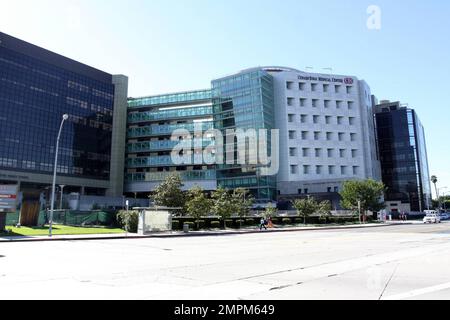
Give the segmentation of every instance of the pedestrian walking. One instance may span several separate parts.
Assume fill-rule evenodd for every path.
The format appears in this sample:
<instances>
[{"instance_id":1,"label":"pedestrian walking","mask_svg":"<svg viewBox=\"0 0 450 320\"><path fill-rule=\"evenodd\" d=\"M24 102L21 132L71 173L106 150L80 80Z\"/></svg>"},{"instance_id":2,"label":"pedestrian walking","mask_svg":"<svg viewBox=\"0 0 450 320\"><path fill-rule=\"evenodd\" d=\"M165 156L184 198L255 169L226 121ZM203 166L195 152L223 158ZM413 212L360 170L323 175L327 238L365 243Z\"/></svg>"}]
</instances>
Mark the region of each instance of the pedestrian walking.
<instances>
[{"instance_id":1,"label":"pedestrian walking","mask_svg":"<svg viewBox=\"0 0 450 320\"><path fill-rule=\"evenodd\" d=\"M266 231L267 229L267 221L263 218L261 218L260 227L260 231L262 231L263 227Z\"/></svg>"}]
</instances>

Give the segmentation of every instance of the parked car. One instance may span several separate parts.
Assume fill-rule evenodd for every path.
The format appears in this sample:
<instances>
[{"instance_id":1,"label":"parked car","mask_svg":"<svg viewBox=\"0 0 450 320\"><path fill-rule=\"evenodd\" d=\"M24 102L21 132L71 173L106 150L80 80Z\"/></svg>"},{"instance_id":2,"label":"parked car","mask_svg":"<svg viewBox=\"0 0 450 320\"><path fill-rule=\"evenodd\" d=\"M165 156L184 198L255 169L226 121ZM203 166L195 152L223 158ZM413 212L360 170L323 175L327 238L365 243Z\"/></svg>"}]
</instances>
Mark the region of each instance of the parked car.
<instances>
[{"instance_id":1,"label":"parked car","mask_svg":"<svg viewBox=\"0 0 450 320\"><path fill-rule=\"evenodd\" d=\"M441 223L441 220L439 215L435 214L428 214L423 220L423 221L425 224L428 223Z\"/></svg>"},{"instance_id":2,"label":"parked car","mask_svg":"<svg viewBox=\"0 0 450 320\"><path fill-rule=\"evenodd\" d=\"M440 217L441 221L445 221L450 220L450 214L446 213L441 213L439 217Z\"/></svg>"}]
</instances>

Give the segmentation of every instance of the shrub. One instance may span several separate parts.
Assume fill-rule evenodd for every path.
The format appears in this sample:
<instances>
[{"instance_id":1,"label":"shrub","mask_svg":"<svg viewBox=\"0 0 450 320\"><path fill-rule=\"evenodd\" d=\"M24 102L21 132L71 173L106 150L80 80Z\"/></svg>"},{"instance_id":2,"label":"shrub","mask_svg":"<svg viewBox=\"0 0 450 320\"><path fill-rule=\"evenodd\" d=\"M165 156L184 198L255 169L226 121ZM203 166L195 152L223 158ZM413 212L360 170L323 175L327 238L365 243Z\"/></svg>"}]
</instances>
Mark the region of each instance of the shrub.
<instances>
[{"instance_id":1,"label":"shrub","mask_svg":"<svg viewBox=\"0 0 450 320\"><path fill-rule=\"evenodd\" d=\"M251 226L257 225L257 222L256 224L255 219L246 219L245 221L246 225Z\"/></svg>"},{"instance_id":2,"label":"shrub","mask_svg":"<svg viewBox=\"0 0 450 320\"><path fill-rule=\"evenodd\" d=\"M184 225L188 225L189 226L189 230L194 230L195 228L195 224L196 223L192 222L188 221L190 222L184 222L183 224L183 228L184 230Z\"/></svg>"},{"instance_id":3,"label":"shrub","mask_svg":"<svg viewBox=\"0 0 450 320\"><path fill-rule=\"evenodd\" d=\"M224 226L225 228L230 227L234 226L233 225L233 220L227 219L228 220L224 220Z\"/></svg>"},{"instance_id":4,"label":"shrub","mask_svg":"<svg viewBox=\"0 0 450 320\"><path fill-rule=\"evenodd\" d=\"M302 218L298 217L294 219L294 223L297 224L304 224L304 218Z\"/></svg>"},{"instance_id":5,"label":"shrub","mask_svg":"<svg viewBox=\"0 0 450 320\"><path fill-rule=\"evenodd\" d=\"M198 229L201 230L205 228L206 226L206 221L204 220L199 220L198 223ZM197 225L196 223L195 225Z\"/></svg>"},{"instance_id":6,"label":"shrub","mask_svg":"<svg viewBox=\"0 0 450 320\"><path fill-rule=\"evenodd\" d=\"M212 221L211 223L211 227L212 229L216 229L220 228L221 223L219 222L221 221Z\"/></svg>"},{"instance_id":7,"label":"shrub","mask_svg":"<svg viewBox=\"0 0 450 320\"><path fill-rule=\"evenodd\" d=\"M182 229L180 227L180 221L177 220L173 220L172 223L172 229L174 230L178 230Z\"/></svg>"},{"instance_id":8,"label":"shrub","mask_svg":"<svg viewBox=\"0 0 450 320\"><path fill-rule=\"evenodd\" d=\"M240 225L244 226L245 224L245 220L236 220L236 227L239 228L242 226Z\"/></svg>"},{"instance_id":9,"label":"shrub","mask_svg":"<svg viewBox=\"0 0 450 320\"><path fill-rule=\"evenodd\" d=\"M117 219L122 229L123 229L128 232L133 233L137 233L138 231L139 217L139 213L136 211L120 211L117 215Z\"/></svg>"},{"instance_id":10,"label":"shrub","mask_svg":"<svg viewBox=\"0 0 450 320\"><path fill-rule=\"evenodd\" d=\"M282 221L283 224L291 224L292 220L289 218L283 218Z\"/></svg>"}]
</instances>

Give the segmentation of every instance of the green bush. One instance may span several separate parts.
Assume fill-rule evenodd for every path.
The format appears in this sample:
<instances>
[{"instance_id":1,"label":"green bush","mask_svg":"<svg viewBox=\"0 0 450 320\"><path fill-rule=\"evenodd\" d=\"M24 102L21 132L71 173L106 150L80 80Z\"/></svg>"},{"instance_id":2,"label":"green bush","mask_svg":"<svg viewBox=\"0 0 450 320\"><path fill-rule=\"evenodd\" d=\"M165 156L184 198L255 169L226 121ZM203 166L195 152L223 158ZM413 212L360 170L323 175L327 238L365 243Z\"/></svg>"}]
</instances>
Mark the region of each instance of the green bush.
<instances>
[{"instance_id":1,"label":"green bush","mask_svg":"<svg viewBox=\"0 0 450 320\"><path fill-rule=\"evenodd\" d=\"M139 213L136 211L120 211L117 215L117 220L120 224L121 228L128 232L133 233L137 233L138 231L139 217Z\"/></svg>"},{"instance_id":2,"label":"green bush","mask_svg":"<svg viewBox=\"0 0 450 320\"><path fill-rule=\"evenodd\" d=\"M242 226L240 225L245 226L246 222L245 224L245 220L236 220L236 227L239 228Z\"/></svg>"},{"instance_id":3,"label":"green bush","mask_svg":"<svg viewBox=\"0 0 450 320\"><path fill-rule=\"evenodd\" d=\"M232 227L233 225L233 220L229 219L228 219L224 221L224 226L225 228Z\"/></svg>"},{"instance_id":4,"label":"green bush","mask_svg":"<svg viewBox=\"0 0 450 320\"><path fill-rule=\"evenodd\" d=\"M180 221L177 220L173 220L172 223L172 229L174 230L178 230L182 229L180 227Z\"/></svg>"},{"instance_id":5,"label":"green bush","mask_svg":"<svg viewBox=\"0 0 450 320\"><path fill-rule=\"evenodd\" d=\"M246 219L245 222L247 226L252 226L257 225L257 222L256 224L255 219Z\"/></svg>"},{"instance_id":6,"label":"green bush","mask_svg":"<svg viewBox=\"0 0 450 320\"><path fill-rule=\"evenodd\" d=\"M289 218L283 218L282 220L282 224L291 224L292 222L293 221Z\"/></svg>"},{"instance_id":7,"label":"green bush","mask_svg":"<svg viewBox=\"0 0 450 320\"><path fill-rule=\"evenodd\" d=\"M188 225L189 226L189 230L194 230L195 228L195 223L193 222L187 221L189 222L184 222L183 224L183 228L184 230L184 225Z\"/></svg>"},{"instance_id":8,"label":"green bush","mask_svg":"<svg viewBox=\"0 0 450 320\"><path fill-rule=\"evenodd\" d=\"M298 217L294 219L296 225L297 224L304 224L304 218Z\"/></svg>"},{"instance_id":9,"label":"green bush","mask_svg":"<svg viewBox=\"0 0 450 320\"><path fill-rule=\"evenodd\" d=\"M212 229L216 229L220 228L221 224L220 221L212 221L211 223L211 227Z\"/></svg>"},{"instance_id":10,"label":"green bush","mask_svg":"<svg viewBox=\"0 0 450 320\"><path fill-rule=\"evenodd\" d=\"M206 221L204 220L199 220L198 223L198 229L200 230L205 229L206 225ZM195 225L197 226L197 222Z\"/></svg>"}]
</instances>

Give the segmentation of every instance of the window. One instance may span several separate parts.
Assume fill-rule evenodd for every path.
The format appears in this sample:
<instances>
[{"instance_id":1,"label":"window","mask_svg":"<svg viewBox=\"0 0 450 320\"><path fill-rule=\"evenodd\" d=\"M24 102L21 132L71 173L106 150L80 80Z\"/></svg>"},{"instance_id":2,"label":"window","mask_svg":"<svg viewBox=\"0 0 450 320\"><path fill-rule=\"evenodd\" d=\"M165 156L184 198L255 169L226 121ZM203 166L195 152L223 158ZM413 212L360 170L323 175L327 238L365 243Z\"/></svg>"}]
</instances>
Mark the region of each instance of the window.
<instances>
[{"instance_id":1,"label":"window","mask_svg":"<svg viewBox=\"0 0 450 320\"><path fill-rule=\"evenodd\" d=\"M320 119L320 116L318 115L314 115L313 118L313 122L314 124L318 124Z\"/></svg>"},{"instance_id":2,"label":"window","mask_svg":"<svg viewBox=\"0 0 450 320\"><path fill-rule=\"evenodd\" d=\"M303 157L309 157L309 148L303 148L302 151Z\"/></svg>"},{"instance_id":3,"label":"window","mask_svg":"<svg viewBox=\"0 0 450 320\"><path fill-rule=\"evenodd\" d=\"M321 175L322 173L322 168L324 168L320 165L319 165L317 166L316 167L316 173L317 175Z\"/></svg>"},{"instance_id":4,"label":"window","mask_svg":"<svg viewBox=\"0 0 450 320\"><path fill-rule=\"evenodd\" d=\"M294 82L292 82L288 81L286 84L287 91L288 90L292 90L294 85Z\"/></svg>"},{"instance_id":5,"label":"window","mask_svg":"<svg viewBox=\"0 0 450 320\"><path fill-rule=\"evenodd\" d=\"M352 94L353 88L352 86L347 86L346 88L347 94Z\"/></svg>"},{"instance_id":6,"label":"window","mask_svg":"<svg viewBox=\"0 0 450 320\"><path fill-rule=\"evenodd\" d=\"M309 193L309 190L308 189L304 189L304 193L307 194Z\"/></svg>"},{"instance_id":7,"label":"window","mask_svg":"<svg viewBox=\"0 0 450 320\"><path fill-rule=\"evenodd\" d=\"M296 131L289 131L289 139L292 140L296 139Z\"/></svg>"},{"instance_id":8,"label":"window","mask_svg":"<svg viewBox=\"0 0 450 320\"><path fill-rule=\"evenodd\" d=\"M341 86L339 85L335 85L335 93L338 93L336 94L340 93L341 89Z\"/></svg>"},{"instance_id":9,"label":"window","mask_svg":"<svg viewBox=\"0 0 450 320\"><path fill-rule=\"evenodd\" d=\"M300 105L301 107L305 107L307 102L307 99L303 98L301 98L300 101Z\"/></svg>"},{"instance_id":10,"label":"window","mask_svg":"<svg viewBox=\"0 0 450 320\"><path fill-rule=\"evenodd\" d=\"M358 150L354 149L352 151L352 158L356 158L358 155Z\"/></svg>"},{"instance_id":11,"label":"window","mask_svg":"<svg viewBox=\"0 0 450 320\"><path fill-rule=\"evenodd\" d=\"M338 137L339 141L342 141L340 142L344 141L345 137L345 133L340 132L339 134L338 132Z\"/></svg>"},{"instance_id":12,"label":"window","mask_svg":"<svg viewBox=\"0 0 450 320\"><path fill-rule=\"evenodd\" d=\"M302 193L302 189L298 189L298 194L301 195Z\"/></svg>"},{"instance_id":13,"label":"window","mask_svg":"<svg viewBox=\"0 0 450 320\"><path fill-rule=\"evenodd\" d=\"M334 187L334 192L337 193L339 192L339 187Z\"/></svg>"},{"instance_id":14,"label":"window","mask_svg":"<svg viewBox=\"0 0 450 320\"><path fill-rule=\"evenodd\" d=\"M303 173L306 175L310 174L310 166L308 165L304 165L303 168Z\"/></svg>"},{"instance_id":15,"label":"window","mask_svg":"<svg viewBox=\"0 0 450 320\"><path fill-rule=\"evenodd\" d=\"M354 108L354 102L350 101L348 103L348 108L349 110L353 110Z\"/></svg>"},{"instance_id":16,"label":"window","mask_svg":"<svg viewBox=\"0 0 450 320\"><path fill-rule=\"evenodd\" d=\"M317 99L313 99L312 101L312 105L315 109L316 108L319 106L319 100Z\"/></svg>"},{"instance_id":17,"label":"window","mask_svg":"<svg viewBox=\"0 0 450 320\"><path fill-rule=\"evenodd\" d=\"M334 156L334 149L327 149L327 152L328 158L333 158Z\"/></svg>"},{"instance_id":18,"label":"window","mask_svg":"<svg viewBox=\"0 0 450 320\"><path fill-rule=\"evenodd\" d=\"M287 98L287 102L288 106L293 106L294 104L294 98Z\"/></svg>"},{"instance_id":19,"label":"window","mask_svg":"<svg viewBox=\"0 0 450 320\"><path fill-rule=\"evenodd\" d=\"M332 193L332 188L330 187L328 187L327 191L328 193Z\"/></svg>"},{"instance_id":20,"label":"window","mask_svg":"<svg viewBox=\"0 0 450 320\"><path fill-rule=\"evenodd\" d=\"M354 117L350 117L349 119L349 123L351 126L355 125L356 121Z\"/></svg>"},{"instance_id":21,"label":"window","mask_svg":"<svg viewBox=\"0 0 450 320\"><path fill-rule=\"evenodd\" d=\"M357 137L356 133L351 133L350 136L350 138L352 142L355 142Z\"/></svg>"},{"instance_id":22,"label":"window","mask_svg":"<svg viewBox=\"0 0 450 320\"><path fill-rule=\"evenodd\" d=\"M295 148L290 148L289 151L290 156L292 157L296 157L297 155L297 149Z\"/></svg>"},{"instance_id":23,"label":"window","mask_svg":"<svg viewBox=\"0 0 450 320\"><path fill-rule=\"evenodd\" d=\"M332 116L326 116L325 118L326 124L330 125L332 120Z\"/></svg>"},{"instance_id":24,"label":"window","mask_svg":"<svg viewBox=\"0 0 450 320\"><path fill-rule=\"evenodd\" d=\"M338 125L342 125L344 121L344 117L340 116L339 117L338 115L337 120Z\"/></svg>"},{"instance_id":25,"label":"window","mask_svg":"<svg viewBox=\"0 0 450 320\"><path fill-rule=\"evenodd\" d=\"M324 103L324 107L328 109L328 107L329 109L331 105L331 101L329 100L325 100Z\"/></svg>"},{"instance_id":26,"label":"window","mask_svg":"<svg viewBox=\"0 0 450 320\"><path fill-rule=\"evenodd\" d=\"M347 173L347 167L345 166L341 166L341 175L346 175Z\"/></svg>"},{"instance_id":27,"label":"window","mask_svg":"<svg viewBox=\"0 0 450 320\"><path fill-rule=\"evenodd\" d=\"M298 170L298 166L296 165L292 165L290 166L291 174L295 175L296 173L297 175Z\"/></svg>"},{"instance_id":28,"label":"window","mask_svg":"<svg viewBox=\"0 0 450 320\"><path fill-rule=\"evenodd\" d=\"M301 91L305 91L306 83L302 82L300 83L299 84L299 90Z\"/></svg>"},{"instance_id":29,"label":"window","mask_svg":"<svg viewBox=\"0 0 450 320\"><path fill-rule=\"evenodd\" d=\"M328 93L329 91L329 85L328 84L324 84L323 87L323 91L324 93Z\"/></svg>"},{"instance_id":30,"label":"window","mask_svg":"<svg viewBox=\"0 0 450 320\"><path fill-rule=\"evenodd\" d=\"M335 166L332 166L332 165L328 167L329 173L330 175L334 175L335 173Z\"/></svg>"},{"instance_id":31,"label":"window","mask_svg":"<svg viewBox=\"0 0 450 320\"><path fill-rule=\"evenodd\" d=\"M315 154L316 158L318 158L322 157L322 149L320 148L316 148L315 150Z\"/></svg>"},{"instance_id":32,"label":"window","mask_svg":"<svg viewBox=\"0 0 450 320\"><path fill-rule=\"evenodd\" d=\"M295 120L295 115L293 114L289 114L288 117L288 121L289 123L293 123Z\"/></svg>"},{"instance_id":33,"label":"window","mask_svg":"<svg viewBox=\"0 0 450 320\"><path fill-rule=\"evenodd\" d=\"M307 140L308 138L308 131L302 131L302 140Z\"/></svg>"},{"instance_id":34,"label":"window","mask_svg":"<svg viewBox=\"0 0 450 320\"><path fill-rule=\"evenodd\" d=\"M353 166L353 175L355 175L355 176L359 174L359 167L357 166Z\"/></svg>"},{"instance_id":35,"label":"window","mask_svg":"<svg viewBox=\"0 0 450 320\"><path fill-rule=\"evenodd\" d=\"M313 83L311 85L311 91L313 92L317 91L317 84Z\"/></svg>"},{"instance_id":36,"label":"window","mask_svg":"<svg viewBox=\"0 0 450 320\"><path fill-rule=\"evenodd\" d=\"M333 133L332 132L328 132L327 131L326 136L327 141L331 141L333 138Z\"/></svg>"},{"instance_id":37,"label":"window","mask_svg":"<svg viewBox=\"0 0 450 320\"><path fill-rule=\"evenodd\" d=\"M320 139L321 132L317 131L315 132L314 133L314 140L319 141L317 140L321 140Z\"/></svg>"},{"instance_id":38,"label":"window","mask_svg":"<svg viewBox=\"0 0 450 320\"><path fill-rule=\"evenodd\" d=\"M337 109L341 109L342 108L343 102L341 101L336 101L336 107Z\"/></svg>"},{"instance_id":39,"label":"window","mask_svg":"<svg viewBox=\"0 0 450 320\"><path fill-rule=\"evenodd\" d=\"M345 149L341 149L339 150L340 156L340 158L345 158L346 152L346 150Z\"/></svg>"},{"instance_id":40,"label":"window","mask_svg":"<svg viewBox=\"0 0 450 320\"><path fill-rule=\"evenodd\" d=\"M307 120L308 116L306 115L301 115L301 123L307 123Z\"/></svg>"}]
</instances>

